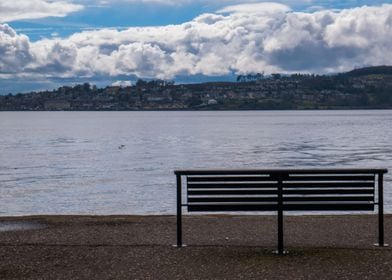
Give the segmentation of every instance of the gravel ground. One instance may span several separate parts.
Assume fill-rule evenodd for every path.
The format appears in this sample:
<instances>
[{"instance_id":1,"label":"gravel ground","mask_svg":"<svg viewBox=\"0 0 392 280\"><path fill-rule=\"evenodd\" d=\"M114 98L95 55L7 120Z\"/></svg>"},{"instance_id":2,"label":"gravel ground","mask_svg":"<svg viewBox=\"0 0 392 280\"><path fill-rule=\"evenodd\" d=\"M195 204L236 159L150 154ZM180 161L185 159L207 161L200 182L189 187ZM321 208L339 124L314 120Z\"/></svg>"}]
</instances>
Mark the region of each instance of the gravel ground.
<instances>
[{"instance_id":1,"label":"gravel ground","mask_svg":"<svg viewBox=\"0 0 392 280\"><path fill-rule=\"evenodd\" d=\"M392 247L379 248L372 245L377 242L377 215L345 216L285 216L285 245L290 253L284 256L278 256L271 253L276 247L276 216L221 216L185 216L183 222L184 229L183 240L188 246L180 249L172 247L176 239L176 219L172 216L51 216L8 218L0 218L0 279L357 279L392 279ZM16 222L34 226L12 231L1 231L1 223L9 225ZM385 215L385 240L391 242L392 222L392 215Z\"/></svg>"}]
</instances>

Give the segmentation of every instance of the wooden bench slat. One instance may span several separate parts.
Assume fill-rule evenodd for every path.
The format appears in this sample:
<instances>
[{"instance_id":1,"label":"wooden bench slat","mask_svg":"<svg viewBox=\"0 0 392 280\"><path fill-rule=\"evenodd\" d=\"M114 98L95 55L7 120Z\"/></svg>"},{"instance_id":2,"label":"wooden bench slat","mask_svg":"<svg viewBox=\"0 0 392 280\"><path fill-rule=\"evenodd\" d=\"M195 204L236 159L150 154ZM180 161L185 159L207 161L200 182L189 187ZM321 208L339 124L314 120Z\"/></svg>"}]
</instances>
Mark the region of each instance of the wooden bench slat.
<instances>
[{"instance_id":1,"label":"wooden bench slat","mask_svg":"<svg viewBox=\"0 0 392 280\"><path fill-rule=\"evenodd\" d=\"M228 202L224 201L226 202L196 202L188 203L188 205L193 206L214 205L218 206L219 205L225 206L226 205L257 205L261 204L268 205L278 205L277 201L272 202L268 201L260 203L256 202L248 201L250 202L237 202L239 201L232 202ZM331 206L338 205L348 205L349 203L346 201L339 201L333 202L325 201L324 201L317 202L318 205L327 205ZM299 205L311 205L315 204L315 202L311 201L306 202L306 201L299 202L293 201L295 202L286 202L283 204L284 206ZM370 202L356 201L351 203L349 204L355 205L368 205L372 203Z\"/></svg>"},{"instance_id":2,"label":"wooden bench slat","mask_svg":"<svg viewBox=\"0 0 392 280\"><path fill-rule=\"evenodd\" d=\"M330 182L326 183L326 182L321 183L317 182L309 182L303 183L305 182L299 183L291 183L284 182L283 185L284 188L365 188L374 187L374 182Z\"/></svg>"},{"instance_id":3,"label":"wooden bench slat","mask_svg":"<svg viewBox=\"0 0 392 280\"><path fill-rule=\"evenodd\" d=\"M196 176L198 177L192 176L187 176L187 182L260 182L267 181L276 182L276 180L275 180L269 176L212 176Z\"/></svg>"},{"instance_id":4,"label":"wooden bench slat","mask_svg":"<svg viewBox=\"0 0 392 280\"><path fill-rule=\"evenodd\" d=\"M277 190L275 189L189 189L188 191L188 195L228 195L232 194L239 195L277 195Z\"/></svg>"},{"instance_id":5,"label":"wooden bench slat","mask_svg":"<svg viewBox=\"0 0 392 280\"><path fill-rule=\"evenodd\" d=\"M196 205L192 204L188 205L188 211L201 212L222 212L233 211L231 212L240 211L277 211L277 204L263 204L257 203L255 204L224 204L220 205L214 204L208 205L204 204L200 205ZM318 203L316 204L302 204L284 205L283 208L284 211L355 211L374 211L374 204L351 204L353 203L345 204L327 204L323 205Z\"/></svg>"},{"instance_id":6,"label":"wooden bench slat","mask_svg":"<svg viewBox=\"0 0 392 280\"><path fill-rule=\"evenodd\" d=\"M218 196L214 197L208 196L204 196L192 197L188 197L188 203L197 202L259 202L272 201L276 201L276 196L261 196L263 197L255 196ZM374 202L374 196L318 196L314 197L310 196L304 197L285 197L285 202L315 201L337 201L335 202L344 201L365 201Z\"/></svg>"},{"instance_id":7,"label":"wooden bench slat","mask_svg":"<svg viewBox=\"0 0 392 280\"><path fill-rule=\"evenodd\" d=\"M388 169L374 168L366 169L360 168L356 169L348 168L341 168L337 169L241 169L230 169L212 170L208 169L190 170L175 170L174 173L180 176L192 176L199 175L204 176L211 175L215 175L219 176L224 175L259 175L282 174L307 174L305 175L313 174L317 175L326 174L330 175L337 174L347 175L348 174L357 174L361 175L372 174L384 174L388 172Z\"/></svg>"},{"instance_id":8,"label":"wooden bench slat","mask_svg":"<svg viewBox=\"0 0 392 280\"><path fill-rule=\"evenodd\" d=\"M285 188L354 188L352 187L359 188L367 188L374 187L374 182L330 182L326 183L314 182L291 183L283 182L282 186ZM220 182L214 183L209 182L207 183L187 183L188 189L203 188L239 188L237 189L244 188L276 188L278 184L274 183L255 183L232 182L224 183Z\"/></svg>"},{"instance_id":9,"label":"wooden bench slat","mask_svg":"<svg viewBox=\"0 0 392 280\"><path fill-rule=\"evenodd\" d=\"M188 183L188 187L189 189L200 188L239 188L237 189L244 188L276 188L276 183L241 183L235 182L233 183Z\"/></svg>"},{"instance_id":10,"label":"wooden bench slat","mask_svg":"<svg viewBox=\"0 0 392 280\"><path fill-rule=\"evenodd\" d=\"M313 174L308 176L300 175L294 175L290 174L289 176L284 179L284 181L374 181L376 176L372 175L332 175L328 176L322 175L313 175Z\"/></svg>"},{"instance_id":11,"label":"wooden bench slat","mask_svg":"<svg viewBox=\"0 0 392 280\"><path fill-rule=\"evenodd\" d=\"M333 194L369 194L373 195L374 193L374 189L370 188L366 189L362 188L331 188L325 189L327 188L309 189L302 189L297 188L299 189L284 189L283 192L284 195L288 195L290 194L295 195L300 194L304 195L321 194L326 194L324 195Z\"/></svg>"},{"instance_id":12,"label":"wooden bench slat","mask_svg":"<svg viewBox=\"0 0 392 280\"><path fill-rule=\"evenodd\" d=\"M277 195L278 191L275 189L188 189L188 195L241 195ZM283 189L283 195L303 195L326 194L324 195L333 194L365 194L374 195L374 189L343 188L329 189L322 189Z\"/></svg>"},{"instance_id":13,"label":"wooden bench slat","mask_svg":"<svg viewBox=\"0 0 392 280\"><path fill-rule=\"evenodd\" d=\"M284 205L283 208L284 211L374 211L374 204L371 203L367 204L351 204L353 203L345 204L330 204L322 205L318 203L316 204L302 204Z\"/></svg>"},{"instance_id":14,"label":"wooden bench slat","mask_svg":"<svg viewBox=\"0 0 392 280\"><path fill-rule=\"evenodd\" d=\"M276 202L276 196L266 196L260 197L256 196L252 197L247 196L239 197L221 197L223 196L215 197L208 196L206 197L188 197L188 203L199 202L250 202L268 202L268 201L272 202Z\"/></svg>"},{"instance_id":15,"label":"wooden bench slat","mask_svg":"<svg viewBox=\"0 0 392 280\"><path fill-rule=\"evenodd\" d=\"M188 205L188 211L199 212L223 212L230 211L228 212L242 211L246 212L247 211L275 211L277 207L276 204L262 204L246 205L240 204L238 205Z\"/></svg>"}]
</instances>

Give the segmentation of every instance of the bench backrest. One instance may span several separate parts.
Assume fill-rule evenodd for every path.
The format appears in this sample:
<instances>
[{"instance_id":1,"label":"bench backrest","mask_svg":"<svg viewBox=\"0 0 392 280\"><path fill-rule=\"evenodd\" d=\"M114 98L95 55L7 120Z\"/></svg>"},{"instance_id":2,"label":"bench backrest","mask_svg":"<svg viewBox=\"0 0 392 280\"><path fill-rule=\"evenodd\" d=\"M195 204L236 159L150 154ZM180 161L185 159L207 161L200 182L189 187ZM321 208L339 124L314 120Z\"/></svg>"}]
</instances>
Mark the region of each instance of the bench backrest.
<instances>
[{"instance_id":1,"label":"bench backrest","mask_svg":"<svg viewBox=\"0 0 392 280\"><path fill-rule=\"evenodd\" d=\"M186 177L186 203L188 211L274 211L281 207L286 211L305 211L309 210L320 211L344 211L363 210L374 211L376 176L380 170L357 170L273 170L229 171L202 171L182 172Z\"/></svg>"}]
</instances>

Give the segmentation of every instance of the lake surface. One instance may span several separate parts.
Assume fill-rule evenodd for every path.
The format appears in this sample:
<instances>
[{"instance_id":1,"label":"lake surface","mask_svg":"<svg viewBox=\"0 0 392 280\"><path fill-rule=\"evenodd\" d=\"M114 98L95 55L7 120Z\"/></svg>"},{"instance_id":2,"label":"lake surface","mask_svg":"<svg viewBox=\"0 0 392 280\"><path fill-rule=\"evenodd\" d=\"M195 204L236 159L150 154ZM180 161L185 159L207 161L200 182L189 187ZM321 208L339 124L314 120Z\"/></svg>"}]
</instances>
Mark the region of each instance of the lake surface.
<instances>
[{"instance_id":1,"label":"lake surface","mask_svg":"<svg viewBox=\"0 0 392 280\"><path fill-rule=\"evenodd\" d=\"M0 215L65 214L175 214L175 169L206 168L318 168L355 168L372 167L392 169L392 111L232 111L198 112L0 112ZM385 188L386 212L392 213L392 176L387 173Z\"/></svg>"}]
</instances>

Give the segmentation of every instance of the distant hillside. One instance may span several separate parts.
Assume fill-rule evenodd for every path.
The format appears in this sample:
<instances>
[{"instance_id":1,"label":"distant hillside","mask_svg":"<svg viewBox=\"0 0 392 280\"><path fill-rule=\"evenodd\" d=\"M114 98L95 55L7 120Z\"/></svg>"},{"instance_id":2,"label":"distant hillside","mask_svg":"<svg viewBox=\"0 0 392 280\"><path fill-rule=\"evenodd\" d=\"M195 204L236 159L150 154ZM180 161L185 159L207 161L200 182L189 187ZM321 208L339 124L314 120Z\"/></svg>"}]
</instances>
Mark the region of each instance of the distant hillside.
<instances>
[{"instance_id":1,"label":"distant hillside","mask_svg":"<svg viewBox=\"0 0 392 280\"><path fill-rule=\"evenodd\" d=\"M355 69L349 72L345 73L344 74L351 77L356 77L372 75L392 75L392 66L377 66L373 67L368 67L357 69Z\"/></svg>"},{"instance_id":2,"label":"distant hillside","mask_svg":"<svg viewBox=\"0 0 392 280\"><path fill-rule=\"evenodd\" d=\"M153 80L148 81L138 80L134 86L111 86L100 88L86 83L73 86L64 86L51 91L34 92L23 94L0 96L0 111L31 110L36 111L47 110L87 111L168 110L291 110L314 109L392 109L392 66L380 66L353 70L349 72L336 75L321 75L301 74L285 75L277 73L267 77L260 73L240 76L236 82L213 82L194 84L185 84L175 85L173 81Z\"/></svg>"}]
</instances>

